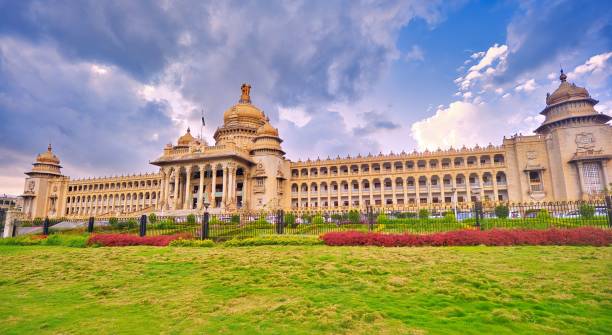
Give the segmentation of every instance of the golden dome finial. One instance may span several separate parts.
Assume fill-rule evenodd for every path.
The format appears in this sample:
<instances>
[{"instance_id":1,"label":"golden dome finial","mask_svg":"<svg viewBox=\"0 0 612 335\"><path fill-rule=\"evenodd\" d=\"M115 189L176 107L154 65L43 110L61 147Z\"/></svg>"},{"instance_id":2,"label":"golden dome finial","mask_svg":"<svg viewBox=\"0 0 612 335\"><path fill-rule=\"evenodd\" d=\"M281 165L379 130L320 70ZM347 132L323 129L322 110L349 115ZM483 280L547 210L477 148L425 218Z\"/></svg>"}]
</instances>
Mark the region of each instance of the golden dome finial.
<instances>
[{"instance_id":1,"label":"golden dome finial","mask_svg":"<svg viewBox=\"0 0 612 335\"><path fill-rule=\"evenodd\" d=\"M561 82L565 82L567 78L567 77L564 72L562 68L561 68L560 72L560 76L559 78Z\"/></svg>"},{"instance_id":2,"label":"golden dome finial","mask_svg":"<svg viewBox=\"0 0 612 335\"><path fill-rule=\"evenodd\" d=\"M52 152L52 146L50 142L48 145L48 152Z\"/></svg>"},{"instance_id":3,"label":"golden dome finial","mask_svg":"<svg viewBox=\"0 0 612 335\"><path fill-rule=\"evenodd\" d=\"M245 83L243 83L241 87L241 91L242 91L241 97L239 101L241 103L251 103L250 96L250 90L251 86L249 84Z\"/></svg>"}]
</instances>

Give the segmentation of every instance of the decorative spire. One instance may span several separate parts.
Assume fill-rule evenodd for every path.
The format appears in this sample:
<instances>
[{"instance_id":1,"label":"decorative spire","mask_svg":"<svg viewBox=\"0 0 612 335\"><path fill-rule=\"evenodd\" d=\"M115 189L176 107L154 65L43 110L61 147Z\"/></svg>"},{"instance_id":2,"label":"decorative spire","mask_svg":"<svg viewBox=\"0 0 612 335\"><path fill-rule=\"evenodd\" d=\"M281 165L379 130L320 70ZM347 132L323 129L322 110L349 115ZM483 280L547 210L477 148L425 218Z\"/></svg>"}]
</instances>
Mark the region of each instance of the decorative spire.
<instances>
[{"instance_id":1,"label":"decorative spire","mask_svg":"<svg viewBox=\"0 0 612 335\"><path fill-rule=\"evenodd\" d=\"M188 133L190 133L190 128L188 125L187 132Z\"/></svg>"},{"instance_id":2,"label":"decorative spire","mask_svg":"<svg viewBox=\"0 0 612 335\"><path fill-rule=\"evenodd\" d=\"M567 77L564 73L563 69L561 68L560 72L560 76L559 78L561 82L565 82L567 78Z\"/></svg>"},{"instance_id":3,"label":"decorative spire","mask_svg":"<svg viewBox=\"0 0 612 335\"><path fill-rule=\"evenodd\" d=\"M51 143L49 143L48 148L48 152L52 152L52 147Z\"/></svg>"},{"instance_id":4,"label":"decorative spire","mask_svg":"<svg viewBox=\"0 0 612 335\"><path fill-rule=\"evenodd\" d=\"M251 103L250 96L250 91L251 87L249 84L243 83L241 87L241 91L242 91L241 97L239 101L239 103Z\"/></svg>"}]
</instances>

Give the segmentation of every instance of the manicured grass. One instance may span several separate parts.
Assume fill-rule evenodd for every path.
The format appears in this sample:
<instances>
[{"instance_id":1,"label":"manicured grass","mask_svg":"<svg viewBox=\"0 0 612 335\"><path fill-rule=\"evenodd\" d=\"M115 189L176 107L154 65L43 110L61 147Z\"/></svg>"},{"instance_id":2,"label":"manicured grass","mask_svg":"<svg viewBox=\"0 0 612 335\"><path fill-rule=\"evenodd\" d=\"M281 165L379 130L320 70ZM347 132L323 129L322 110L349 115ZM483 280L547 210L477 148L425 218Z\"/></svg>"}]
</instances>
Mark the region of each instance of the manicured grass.
<instances>
[{"instance_id":1,"label":"manicured grass","mask_svg":"<svg viewBox=\"0 0 612 335\"><path fill-rule=\"evenodd\" d=\"M85 249L37 246L0 246L0 334L158 334L209 334L214 333L237 334L441 334L509 334L520 333L607 334L612 327L612 247L474 247L410 248L292 246L185 248L155 247L89 248Z\"/></svg>"}]
</instances>

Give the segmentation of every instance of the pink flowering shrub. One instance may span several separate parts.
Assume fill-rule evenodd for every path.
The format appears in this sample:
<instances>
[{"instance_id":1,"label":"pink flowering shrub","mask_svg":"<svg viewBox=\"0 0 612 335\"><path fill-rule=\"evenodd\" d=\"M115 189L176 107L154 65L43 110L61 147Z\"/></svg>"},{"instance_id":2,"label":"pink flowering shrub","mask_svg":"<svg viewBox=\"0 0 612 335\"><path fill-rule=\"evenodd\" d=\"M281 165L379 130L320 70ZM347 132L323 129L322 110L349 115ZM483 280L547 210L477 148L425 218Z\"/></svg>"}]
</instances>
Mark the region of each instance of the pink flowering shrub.
<instances>
[{"instance_id":1,"label":"pink flowering shrub","mask_svg":"<svg viewBox=\"0 0 612 335\"><path fill-rule=\"evenodd\" d=\"M331 246L358 246L362 245L390 247L411 246L463 246L478 245L499 246L522 245L574 245L607 246L612 245L612 230L607 230L589 227L571 229L527 230L500 230L496 229L483 231L477 230L463 230L422 235L408 234L389 234L369 232L332 232L324 234L321 237L325 244Z\"/></svg>"},{"instance_id":2,"label":"pink flowering shrub","mask_svg":"<svg viewBox=\"0 0 612 335\"><path fill-rule=\"evenodd\" d=\"M141 237L136 235L126 234L97 234L91 236L88 241L88 245L95 245L111 247L118 246L134 246L138 245L159 246L168 246L169 243L180 238L187 239L191 238L190 234L161 235L159 236L149 236Z\"/></svg>"}]
</instances>

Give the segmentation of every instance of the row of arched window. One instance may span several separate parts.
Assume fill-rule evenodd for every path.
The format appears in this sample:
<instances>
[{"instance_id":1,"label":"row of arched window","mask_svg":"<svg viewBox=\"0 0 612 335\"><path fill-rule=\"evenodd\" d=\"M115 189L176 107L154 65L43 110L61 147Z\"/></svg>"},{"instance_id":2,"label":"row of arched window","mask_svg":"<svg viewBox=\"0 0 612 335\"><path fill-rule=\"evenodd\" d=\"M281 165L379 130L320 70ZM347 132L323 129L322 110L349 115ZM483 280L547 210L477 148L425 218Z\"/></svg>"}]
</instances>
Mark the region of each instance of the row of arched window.
<instances>
[{"instance_id":1,"label":"row of arched window","mask_svg":"<svg viewBox=\"0 0 612 335\"><path fill-rule=\"evenodd\" d=\"M127 189L137 188L154 187L158 187L160 184L160 180L154 179L145 179L147 180L125 181L121 182L103 183L72 185L68 185L68 192L96 191L108 190Z\"/></svg>"},{"instance_id":2,"label":"row of arched window","mask_svg":"<svg viewBox=\"0 0 612 335\"><path fill-rule=\"evenodd\" d=\"M502 166L505 164L505 159L503 154L496 154L491 157L491 155L482 155L479 157L475 156L448 158L438 159L401 161L377 163L350 164L335 166L312 167L310 168L293 168L290 175L294 178L343 175L365 173L386 173L410 171L419 171L431 169L466 168L485 167L493 165Z\"/></svg>"},{"instance_id":3,"label":"row of arched window","mask_svg":"<svg viewBox=\"0 0 612 335\"><path fill-rule=\"evenodd\" d=\"M429 188L440 189L442 184L446 191L450 191L452 187L460 188L465 187L469 183L469 187L492 187L494 183L499 187L505 187L507 182L506 175L503 171L498 171L494 177L492 172L484 172L481 177L476 173L472 173L467 176L461 173L454 176L448 174L441 177L436 175L429 177L425 176L404 178L400 177L394 178L375 178L371 180L367 179L347 181L348 180L318 183L314 182L308 183L304 182L300 183L293 183L291 186L292 195L304 195L310 192L347 191L351 185L351 191L358 192L360 188L364 192L368 192L372 189L375 191L381 190L390 191L403 191L405 185L408 191L415 191L418 184L420 191Z\"/></svg>"}]
</instances>

